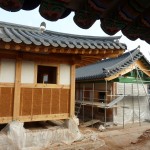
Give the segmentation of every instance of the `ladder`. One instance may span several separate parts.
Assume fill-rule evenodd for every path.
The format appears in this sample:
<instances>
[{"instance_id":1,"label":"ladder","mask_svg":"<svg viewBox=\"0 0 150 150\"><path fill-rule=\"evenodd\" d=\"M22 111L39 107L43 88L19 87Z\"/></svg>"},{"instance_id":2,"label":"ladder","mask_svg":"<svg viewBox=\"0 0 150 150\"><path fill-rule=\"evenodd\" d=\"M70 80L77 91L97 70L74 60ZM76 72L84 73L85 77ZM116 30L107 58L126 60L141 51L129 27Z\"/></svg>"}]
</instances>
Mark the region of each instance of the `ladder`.
<instances>
[{"instance_id":1,"label":"ladder","mask_svg":"<svg viewBox=\"0 0 150 150\"><path fill-rule=\"evenodd\" d=\"M83 104L84 106L83 101L79 102L75 102L75 115L78 117L79 114L81 109L81 107Z\"/></svg>"}]
</instances>

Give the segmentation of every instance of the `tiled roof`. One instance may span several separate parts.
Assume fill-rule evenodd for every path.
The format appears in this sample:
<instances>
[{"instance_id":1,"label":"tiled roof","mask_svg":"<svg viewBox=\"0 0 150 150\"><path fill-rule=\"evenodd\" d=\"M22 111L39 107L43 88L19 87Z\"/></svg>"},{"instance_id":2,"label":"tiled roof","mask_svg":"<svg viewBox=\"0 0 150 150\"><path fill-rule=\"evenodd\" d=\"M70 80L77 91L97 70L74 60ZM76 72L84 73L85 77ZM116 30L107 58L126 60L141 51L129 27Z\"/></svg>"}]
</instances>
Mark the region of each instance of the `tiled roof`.
<instances>
[{"instance_id":1,"label":"tiled roof","mask_svg":"<svg viewBox=\"0 0 150 150\"><path fill-rule=\"evenodd\" d=\"M39 28L26 26L8 23L2 22L0 22L0 40L4 41L5 42L10 42L12 41L16 43L23 43L27 45L31 45L32 44L37 46L42 45L48 47L48 46L57 47L68 48L73 49L71 48L82 49L124 49L122 50L126 49L126 45L117 41L120 39L120 36L110 37L103 37L85 36L77 35L61 33L50 31L47 30L42 33Z\"/></svg>"},{"instance_id":2,"label":"tiled roof","mask_svg":"<svg viewBox=\"0 0 150 150\"><path fill-rule=\"evenodd\" d=\"M119 72L123 69L129 66L134 63L134 62L142 57L144 57L144 60L142 61L146 60L146 64L148 62L144 56L143 55L138 48L129 52L127 52L120 56L116 58L108 59L101 61L98 62L87 66L78 68L76 71L76 81L85 80L102 79L106 77L113 76L111 75L115 74Z\"/></svg>"},{"instance_id":3,"label":"tiled roof","mask_svg":"<svg viewBox=\"0 0 150 150\"><path fill-rule=\"evenodd\" d=\"M110 35L114 35L115 34L119 31L121 30L123 34L132 40L135 40L139 38L146 41L146 42L150 43L150 0L6 0L0 0L0 7L5 10L12 12L18 11L22 9L25 10L32 10L38 7L39 5L39 12L42 17L50 21L56 21L60 19L62 19L66 17L72 12L75 14L73 19L76 24L80 27L85 29L89 28L94 24L96 20L100 20L100 25L104 32Z\"/></svg>"}]
</instances>

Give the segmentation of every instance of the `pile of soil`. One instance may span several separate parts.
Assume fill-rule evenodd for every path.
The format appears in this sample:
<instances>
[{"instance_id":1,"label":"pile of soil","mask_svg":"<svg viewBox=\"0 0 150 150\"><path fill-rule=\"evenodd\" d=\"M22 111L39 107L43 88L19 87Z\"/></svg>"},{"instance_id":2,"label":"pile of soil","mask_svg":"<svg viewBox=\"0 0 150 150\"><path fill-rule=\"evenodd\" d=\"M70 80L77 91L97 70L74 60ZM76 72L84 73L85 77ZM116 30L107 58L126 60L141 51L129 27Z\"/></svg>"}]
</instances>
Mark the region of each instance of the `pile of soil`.
<instances>
[{"instance_id":1,"label":"pile of soil","mask_svg":"<svg viewBox=\"0 0 150 150\"><path fill-rule=\"evenodd\" d=\"M139 136L136 142L131 142L131 144L136 144L144 142L147 140L150 140L150 129L149 129L144 132L143 133L141 136Z\"/></svg>"}]
</instances>

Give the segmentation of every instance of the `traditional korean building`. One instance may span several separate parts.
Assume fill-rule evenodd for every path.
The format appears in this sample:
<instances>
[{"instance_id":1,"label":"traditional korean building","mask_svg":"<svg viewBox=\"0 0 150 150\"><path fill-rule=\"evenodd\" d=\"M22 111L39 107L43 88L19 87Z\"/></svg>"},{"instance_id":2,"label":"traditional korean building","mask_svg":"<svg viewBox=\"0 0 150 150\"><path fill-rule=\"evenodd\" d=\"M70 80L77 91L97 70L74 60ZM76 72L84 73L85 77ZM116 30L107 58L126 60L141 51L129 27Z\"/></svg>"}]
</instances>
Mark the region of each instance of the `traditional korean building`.
<instances>
[{"instance_id":1,"label":"traditional korean building","mask_svg":"<svg viewBox=\"0 0 150 150\"><path fill-rule=\"evenodd\" d=\"M16 120L24 122L48 120L61 119L68 119L74 116L75 96L75 68L81 66L87 65L102 59L116 57L122 54L126 50L126 45L119 42L118 41L120 37L103 37L81 36L48 31L43 32L38 28L2 22L0 22L0 123L7 123Z\"/></svg>"},{"instance_id":2,"label":"traditional korean building","mask_svg":"<svg viewBox=\"0 0 150 150\"><path fill-rule=\"evenodd\" d=\"M137 121L141 122L147 120L145 119L150 119L150 111L149 107L150 103L149 96L150 74L150 63L138 48L127 52L120 56L116 58L108 59L97 62L77 69L76 72L76 113L80 118L86 120L84 121L90 120L94 120L96 119L101 122L111 122L121 124L132 122L137 122Z\"/></svg>"}]
</instances>

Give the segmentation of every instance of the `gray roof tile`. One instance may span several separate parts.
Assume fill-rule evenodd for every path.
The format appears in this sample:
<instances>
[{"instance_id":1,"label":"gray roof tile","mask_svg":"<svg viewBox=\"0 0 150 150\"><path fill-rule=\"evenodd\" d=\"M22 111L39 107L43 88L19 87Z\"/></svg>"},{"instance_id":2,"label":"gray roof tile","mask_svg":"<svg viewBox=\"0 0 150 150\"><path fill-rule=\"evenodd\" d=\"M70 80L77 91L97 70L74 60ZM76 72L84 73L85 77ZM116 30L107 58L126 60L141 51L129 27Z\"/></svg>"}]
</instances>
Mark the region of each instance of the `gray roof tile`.
<instances>
[{"instance_id":1,"label":"gray roof tile","mask_svg":"<svg viewBox=\"0 0 150 150\"><path fill-rule=\"evenodd\" d=\"M78 81L82 80L101 79L107 77L108 77L119 72L123 69L127 67L137 60L143 58L144 58L145 62L150 65L149 61L148 61L140 51L139 49L136 49L129 52L127 52L120 56L116 58L109 59L103 60L93 64L79 68L76 71L76 80Z\"/></svg>"},{"instance_id":2,"label":"gray roof tile","mask_svg":"<svg viewBox=\"0 0 150 150\"><path fill-rule=\"evenodd\" d=\"M73 48L82 49L80 48L89 49L121 49L125 50L126 49L126 45L122 43L116 43L116 40L120 39L121 36L107 37L86 36L77 35L61 33L51 31L47 31L47 30L42 33L41 34L40 28L38 28L26 26L14 24L2 22L0 22L0 39L4 41L5 42L10 42L12 41L16 43L24 43L29 45L32 44L37 45L50 46L68 48Z\"/></svg>"}]
</instances>

